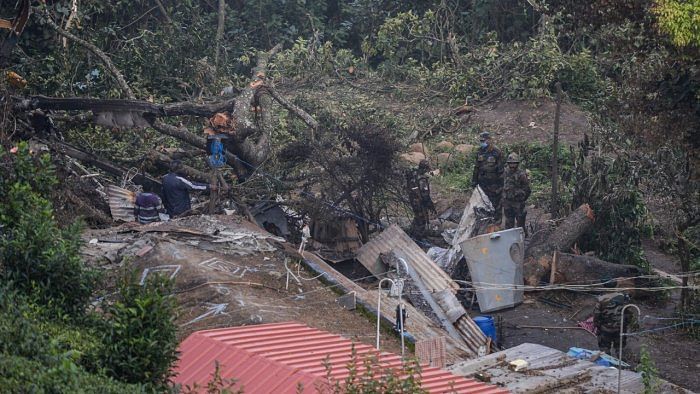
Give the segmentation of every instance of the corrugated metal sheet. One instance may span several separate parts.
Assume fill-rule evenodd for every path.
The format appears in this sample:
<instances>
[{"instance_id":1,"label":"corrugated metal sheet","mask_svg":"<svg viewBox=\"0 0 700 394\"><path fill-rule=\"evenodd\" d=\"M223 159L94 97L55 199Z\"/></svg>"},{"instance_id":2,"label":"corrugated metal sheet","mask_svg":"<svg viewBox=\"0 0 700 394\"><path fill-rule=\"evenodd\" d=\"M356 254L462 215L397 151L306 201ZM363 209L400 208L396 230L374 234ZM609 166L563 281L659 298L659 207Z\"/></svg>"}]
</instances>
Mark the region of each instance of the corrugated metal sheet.
<instances>
[{"instance_id":1,"label":"corrugated metal sheet","mask_svg":"<svg viewBox=\"0 0 700 394\"><path fill-rule=\"evenodd\" d=\"M471 353L462 340L449 337L446 331L435 323L422 312L408 303L404 303L409 317L406 323L406 330L417 340L427 340L438 337L445 337L446 345L446 362L451 363L470 357ZM350 280L314 254L309 252L304 252L303 257L306 261L317 267L323 272L326 279L330 279L336 283L348 293L355 292L358 302L376 311L378 290L366 290ZM381 317L393 323L395 315L395 310L399 299L389 297L382 291L381 298Z\"/></svg>"},{"instance_id":2,"label":"corrugated metal sheet","mask_svg":"<svg viewBox=\"0 0 700 394\"><path fill-rule=\"evenodd\" d=\"M215 367L215 361L219 363L222 378L237 380L236 388L242 388L247 393L297 393L301 384L303 393L316 393L328 387L327 369L323 364L330 365L331 380L341 382L350 374L346 364L352 359L353 347L360 364L365 357L378 354L371 346L351 342L350 340L297 323L291 322L199 331L192 334L180 344L181 357L176 366L174 382L191 387L196 383L203 386L199 391L204 393L206 384L210 381ZM508 393L504 389L474 380L455 376L441 369L425 366L421 373L421 383L423 388L432 393L478 393L485 394ZM390 353L380 353L377 358L382 370L401 368L401 357ZM364 371L360 365L359 374ZM375 375L382 371L374 371Z\"/></svg>"},{"instance_id":3,"label":"corrugated metal sheet","mask_svg":"<svg viewBox=\"0 0 700 394\"><path fill-rule=\"evenodd\" d=\"M107 185L106 192L108 196L111 215L115 221L119 221L130 222L135 221L134 212L136 194L128 190L112 185Z\"/></svg>"},{"instance_id":4,"label":"corrugated metal sheet","mask_svg":"<svg viewBox=\"0 0 700 394\"><path fill-rule=\"evenodd\" d=\"M426 286L428 291L433 294L433 298L437 300L435 296L439 294L444 297L448 296L454 298L459 285L452 280L400 227L393 225L381 233L359 249L356 258L375 275L380 275L386 272L387 268L381 261L379 254L397 251L418 274ZM481 347L486 345L488 339L464 310L464 315L456 322L455 327L474 357ZM450 290L449 294L439 293L446 289ZM460 304L455 298L453 303Z\"/></svg>"},{"instance_id":5,"label":"corrugated metal sheet","mask_svg":"<svg viewBox=\"0 0 700 394\"><path fill-rule=\"evenodd\" d=\"M476 373L482 373L491 376L491 382L503 385L514 393L549 392L586 393L617 392L618 369L601 366L586 360L575 359L558 350L541 345L525 343L514 347L473 360L458 363L448 369L462 376L472 376ZM621 393L639 393L645 391L641 375L632 371L622 370ZM661 386L657 387L656 392L663 393L690 393L686 390L661 380ZM526 370L518 372L512 371L507 367L508 362L521 358L529 363Z\"/></svg>"},{"instance_id":6,"label":"corrugated metal sheet","mask_svg":"<svg viewBox=\"0 0 700 394\"><path fill-rule=\"evenodd\" d=\"M387 270L386 265L380 260L380 253L387 253L395 249L400 250L407 260L421 277L430 291L439 291L445 289L451 289L455 292L459 287L436 263L432 261L422 249L397 225L393 225L375 237L369 242L361 247L357 252L356 259L363 265L373 274L377 276L384 274Z\"/></svg>"}]
</instances>

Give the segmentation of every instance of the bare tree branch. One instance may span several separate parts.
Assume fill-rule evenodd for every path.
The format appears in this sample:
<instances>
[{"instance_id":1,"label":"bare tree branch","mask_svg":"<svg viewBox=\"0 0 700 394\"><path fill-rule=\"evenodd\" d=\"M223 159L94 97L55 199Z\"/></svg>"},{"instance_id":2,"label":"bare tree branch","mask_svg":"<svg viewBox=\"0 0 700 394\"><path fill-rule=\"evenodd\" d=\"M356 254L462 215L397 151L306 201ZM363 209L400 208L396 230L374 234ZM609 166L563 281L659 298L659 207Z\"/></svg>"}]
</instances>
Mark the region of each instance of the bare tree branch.
<instances>
[{"instance_id":1,"label":"bare tree branch","mask_svg":"<svg viewBox=\"0 0 700 394\"><path fill-rule=\"evenodd\" d=\"M315 131L319 125L317 121L310 115L305 111L288 100L284 97L279 94L273 87L269 86L265 86L265 91L270 94L271 97L286 109L291 112L298 116L308 126Z\"/></svg>"},{"instance_id":2,"label":"bare tree branch","mask_svg":"<svg viewBox=\"0 0 700 394\"><path fill-rule=\"evenodd\" d=\"M209 117L219 112L231 111L237 99L198 104L188 101L162 104L158 104L140 100L108 99L87 98L79 97L57 98L38 95L29 97L13 97L14 109L18 111L24 111L36 109L70 111L84 111L103 112L107 111L124 112L137 112L147 114L152 114L157 117L190 115Z\"/></svg>"},{"instance_id":3,"label":"bare tree branch","mask_svg":"<svg viewBox=\"0 0 700 394\"><path fill-rule=\"evenodd\" d=\"M46 12L38 12L37 14L42 16L42 20L50 27L58 33L66 38L71 40L86 48L101 60L104 64L106 68L112 75L127 98L132 99L136 98L121 72L116 68L107 55L93 44L74 35L66 31L56 24Z\"/></svg>"},{"instance_id":4,"label":"bare tree branch","mask_svg":"<svg viewBox=\"0 0 700 394\"><path fill-rule=\"evenodd\" d=\"M226 4L225 0L219 0L218 11L218 23L216 36L215 43L216 47L215 54L215 66L218 72L221 46L223 39L225 24L225 10Z\"/></svg>"},{"instance_id":5,"label":"bare tree branch","mask_svg":"<svg viewBox=\"0 0 700 394\"><path fill-rule=\"evenodd\" d=\"M156 3L159 9L159 10L169 24L172 24L173 22L168 13L161 0L155 0Z\"/></svg>"}]
</instances>

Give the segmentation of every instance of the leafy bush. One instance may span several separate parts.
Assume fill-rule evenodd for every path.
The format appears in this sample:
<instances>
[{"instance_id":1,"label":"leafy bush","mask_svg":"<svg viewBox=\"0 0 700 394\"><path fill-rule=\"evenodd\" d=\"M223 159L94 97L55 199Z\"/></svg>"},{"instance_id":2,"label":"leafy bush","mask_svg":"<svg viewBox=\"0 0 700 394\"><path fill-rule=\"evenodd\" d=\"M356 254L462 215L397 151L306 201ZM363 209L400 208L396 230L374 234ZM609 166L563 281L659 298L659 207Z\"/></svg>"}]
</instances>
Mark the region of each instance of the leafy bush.
<instances>
[{"instance_id":1,"label":"leafy bush","mask_svg":"<svg viewBox=\"0 0 700 394\"><path fill-rule=\"evenodd\" d=\"M16 154L9 154L0 147L0 162L3 168L0 174L0 225L2 229L0 236L0 257L2 264L0 275L4 280L12 281L14 286L26 294L31 294L41 304L54 306L59 313L67 313L73 316L82 314L96 282L96 274L84 266L79 257L80 237L80 224L73 224L61 230L53 217L52 205L46 197L51 187L57 183L48 154L37 158L30 155L27 144L21 143Z\"/></svg>"},{"instance_id":2,"label":"leafy bush","mask_svg":"<svg viewBox=\"0 0 700 394\"><path fill-rule=\"evenodd\" d=\"M18 293L7 284L3 284L0 288L0 386L3 392L45 392L54 393L71 392L94 393L136 393L144 391L140 386L120 383L102 375L88 372L83 364L86 352L93 352L97 342L92 335L78 327L70 327L55 321L46 320L45 308L32 303L28 298Z\"/></svg>"},{"instance_id":3,"label":"leafy bush","mask_svg":"<svg viewBox=\"0 0 700 394\"><path fill-rule=\"evenodd\" d=\"M384 393L416 393L420 394L428 392L421 388L421 369L419 364L416 360L412 360L404 362L401 369L397 370L383 367L375 355L369 354L360 359L353 345L350 360L346 365L349 374L344 380L337 380L332 377L333 370L329 360L324 361L329 387L322 386L317 388L319 392L337 394Z\"/></svg>"},{"instance_id":4,"label":"leafy bush","mask_svg":"<svg viewBox=\"0 0 700 394\"><path fill-rule=\"evenodd\" d=\"M648 264L644 258L640 239L642 232L646 226L647 212L642 196L639 190L640 174L628 155L623 151L601 153L591 149L582 148L575 160L572 182L574 206L583 203L589 203L596 217L593 231L583 240L581 247L586 250L595 250L602 259L619 263L634 264L648 270Z\"/></svg>"},{"instance_id":5,"label":"leafy bush","mask_svg":"<svg viewBox=\"0 0 700 394\"><path fill-rule=\"evenodd\" d=\"M142 285L138 284L134 275L124 275L119 285L119 298L111 304L105 305L104 309L108 316L108 322L102 334L103 349L99 360L109 376L130 383L144 383L156 389L162 389L166 386L171 375L171 366L177 358L177 341L174 320L175 299L170 296L171 284L168 279L159 275L152 276Z\"/></svg>"}]
</instances>

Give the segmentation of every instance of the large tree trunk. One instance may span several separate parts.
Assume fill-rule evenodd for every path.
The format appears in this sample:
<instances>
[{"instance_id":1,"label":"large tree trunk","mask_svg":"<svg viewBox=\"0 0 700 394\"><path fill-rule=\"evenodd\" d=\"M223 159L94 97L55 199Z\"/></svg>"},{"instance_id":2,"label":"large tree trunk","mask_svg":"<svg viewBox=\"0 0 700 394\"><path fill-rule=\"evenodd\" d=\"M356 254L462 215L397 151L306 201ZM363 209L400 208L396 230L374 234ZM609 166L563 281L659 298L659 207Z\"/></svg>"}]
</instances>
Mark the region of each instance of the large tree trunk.
<instances>
[{"instance_id":1,"label":"large tree trunk","mask_svg":"<svg viewBox=\"0 0 700 394\"><path fill-rule=\"evenodd\" d=\"M612 281L618 278L627 278L638 277L643 274L641 269L634 265L615 264L590 256L555 252L552 256L549 262L551 268L550 279L550 284L594 284L608 282L612 288ZM637 279L629 283L626 280L616 284L619 286L624 286L628 284L636 284L642 285L642 279Z\"/></svg>"},{"instance_id":2,"label":"large tree trunk","mask_svg":"<svg viewBox=\"0 0 700 394\"><path fill-rule=\"evenodd\" d=\"M65 143L55 141L45 142L58 152L78 160L86 164L91 165L117 177L121 177L128 173L126 169L103 158L99 158L92 154L83 151L77 148ZM161 184L157 179L153 178L146 174L137 174L132 180L135 184L139 184L150 190L160 190Z\"/></svg>"},{"instance_id":3,"label":"large tree trunk","mask_svg":"<svg viewBox=\"0 0 700 394\"><path fill-rule=\"evenodd\" d=\"M524 275L526 284L532 286L536 286L542 281L548 280L552 255L555 252L564 252L569 251L577 240L587 231L592 227L594 220L593 212L588 204L583 204L573 212L553 231L544 239L539 241L533 241L526 250L524 265Z\"/></svg>"}]
</instances>

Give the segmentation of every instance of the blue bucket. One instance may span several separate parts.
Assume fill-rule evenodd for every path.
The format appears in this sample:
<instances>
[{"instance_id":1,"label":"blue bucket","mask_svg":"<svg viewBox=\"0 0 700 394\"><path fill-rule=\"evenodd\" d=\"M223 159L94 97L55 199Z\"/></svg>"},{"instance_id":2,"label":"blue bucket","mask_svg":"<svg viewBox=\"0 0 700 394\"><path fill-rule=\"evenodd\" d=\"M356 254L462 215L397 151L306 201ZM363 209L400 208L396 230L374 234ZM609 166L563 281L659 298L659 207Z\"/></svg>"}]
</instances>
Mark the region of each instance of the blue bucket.
<instances>
[{"instance_id":1,"label":"blue bucket","mask_svg":"<svg viewBox=\"0 0 700 394\"><path fill-rule=\"evenodd\" d=\"M480 329L486 336L491 338L494 343L497 343L497 336L494 321L492 316L478 316L473 319L476 324Z\"/></svg>"}]
</instances>

